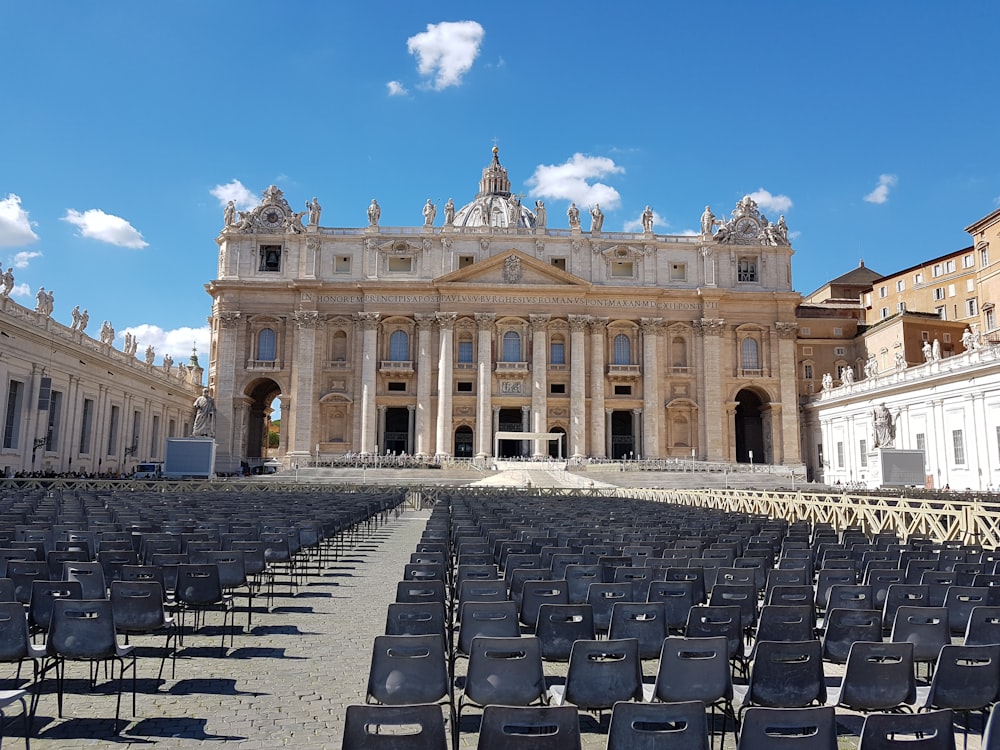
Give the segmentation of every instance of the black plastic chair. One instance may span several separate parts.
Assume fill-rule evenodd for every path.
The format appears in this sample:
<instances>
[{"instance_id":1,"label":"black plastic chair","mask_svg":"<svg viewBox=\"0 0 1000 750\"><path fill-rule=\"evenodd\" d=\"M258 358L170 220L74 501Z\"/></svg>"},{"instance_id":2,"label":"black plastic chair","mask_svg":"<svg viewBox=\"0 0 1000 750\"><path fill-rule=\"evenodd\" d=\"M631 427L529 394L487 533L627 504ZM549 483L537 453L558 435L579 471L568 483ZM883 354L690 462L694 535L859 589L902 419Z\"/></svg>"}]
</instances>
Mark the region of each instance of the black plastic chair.
<instances>
[{"instance_id":1,"label":"black plastic chair","mask_svg":"<svg viewBox=\"0 0 1000 750\"><path fill-rule=\"evenodd\" d=\"M105 579L103 567L97 561L81 562L72 562L64 562L62 578L68 581L79 581L82 587L82 599L99 599L108 597L108 591Z\"/></svg>"},{"instance_id":2,"label":"black plastic chair","mask_svg":"<svg viewBox=\"0 0 1000 750\"><path fill-rule=\"evenodd\" d=\"M953 726L953 713L950 709L910 714L873 713L866 717L858 744L858 750L955 750L955 742Z\"/></svg>"},{"instance_id":3,"label":"black plastic chair","mask_svg":"<svg viewBox=\"0 0 1000 750\"><path fill-rule=\"evenodd\" d=\"M988 606L989 587L981 587L952 585L947 588L944 599L943 605L948 611L949 632L954 636L964 636L967 629L973 608L981 606Z\"/></svg>"},{"instance_id":4,"label":"black plastic chair","mask_svg":"<svg viewBox=\"0 0 1000 750\"><path fill-rule=\"evenodd\" d=\"M31 643L28 625L23 606L17 602L0 602L0 663L17 665L17 676L19 680L22 666L26 661L32 664L32 680L29 687L32 694L32 707L37 701L37 686L39 675L40 660L45 656L44 646L36 646Z\"/></svg>"},{"instance_id":5,"label":"black plastic chair","mask_svg":"<svg viewBox=\"0 0 1000 750\"><path fill-rule=\"evenodd\" d=\"M1000 643L1000 606L981 606L972 608L964 639L964 645L986 645Z\"/></svg>"},{"instance_id":6,"label":"black plastic chair","mask_svg":"<svg viewBox=\"0 0 1000 750\"><path fill-rule=\"evenodd\" d=\"M164 594L162 586L158 581L114 581L111 586L110 597L116 632L124 636L126 645L132 635L154 635L162 632L165 636L157 679L161 679L166 657L171 655L172 663L171 677L175 677L178 630L175 618L166 612Z\"/></svg>"},{"instance_id":7,"label":"black plastic chair","mask_svg":"<svg viewBox=\"0 0 1000 750\"><path fill-rule=\"evenodd\" d=\"M631 602L633 598L633 591L631 583L592 583L589 588L586 603L590 604L593 609L595 628L598 634L606 633L610 627L612 609L617 602Z\"/></svg>"},{"instance_id":8,"label":"black plastic chair","mask_svg":"<svg viewBox=\"0 0 1000 750\"><path fill-rule=\"evenodd\" d=\"M532 707L488 705L484 708L477 748L480 750L580 750L581 744L578 711L576 706Z\"/></svg>"},{"instance_id":9,"label":"black plastic chair","mask_svg":"<svg viewBox=\"0 0 1000 750\"><path fill-rule=\"evenodd\" d=\"M577 640L593 640L595 636L592 607L588 604L544 604L540 606L535 634L541 645L542 659L548 661L568 661L573 643Z\"/></svg>"},{"instance_id":10,"label":"black plastic chair","mask_svg":"<svg viewBox=\"0 0 1000 750\"><path fill-rule=\"evenodd\" d=\"M349 705L346 710L342 750L450 750L443 716L438 706L422 704L393 706L383 705Z\"/></svg>"},{"instance_id":11,"label":"black plastic chair","mask_svg":"<svg viewBox=\"0 0 1000 750\"><path fill-rule=\"evenodd\" d=\"M755 658L750 669L748 685L736 687L737 694L742 698L741 713L752 705L776 708L799 708L826 702L826 689L823 669L821 643L817 640L796 642L759 641L755 645Z\"/></svg>"},{"instance_id":12,"label":"black plastic chair","mask_svg":"<svg viewBox=\"0 0 1000 750\"><path fill-rule=\"evenodd\" d=\"M969 726L969 713L981 711L983 718L983 732L985 733L986 718L991 706L1000 694L1000 644L970 646L949 644L942 647L935 665L932 681L923 704L923 709L950 709L964 717L964 739L967 746Z\"/></svg>"},{"instance_id":13,"label":"black plastic chair","mask_svg":"<svg viewBox=\"0 0 1000 750\"><path fill-rule=\"evenodd\" d=\"M684 633L685 637L694 637L698 638L720 636L726 637L727 641L729 661L740 671L745 673L746 667L743 634L739 606L696 606L691 608Z\"/></svg>"},{"instance_id":14,"label":"black plastic chair","mask_svg":"<svg viewBox=\"0 0 1000 750\"><path fill-rule=\"evenodd\" d=\"M797 708L780 708L752 707L745 711L736 750L837 750L837 729L835 709L828 706Z\"/></svg>"},{"instance_id":15,"label":"black plastic chair","mask_svg":"<svg viewBox=\"0 0 1000 750\"><path fill-rule=\"evenodd\" d=\"M455 651L457 656L470 656L474 638L483 636L492 637L515 638L521 636L516 605L510 601L501 602L468 602L463 605L459 630Z\"/></svg>"},{"instance_id":16,"label":"black plastic chair","mask_svg":"<svg viewBox=\"0 0 1000 750\"><path fill-rule=\"evenodd\" d=\"M830 697L830 701L849 709L860 712L912 710L917 698L913 658L913 647L911 643L894 643L857 641L851 647L840 687Z\"/></svg>"},{"instance_id":17,"label":"black plastic chair","mask_svg":"<svg viewBox=\"0 0 1000 750\"><path fill-rule=\"evenodd\" d=\"M519 610L520 621L533 633L536 629L539 607L545 604L569 604L567 581L546 579L537 581L526 581L522 588Z\"/></svg>"},{"instance_id":18,"label":"black plastic chair","mask_svg":"<svg viewBox=\"0 0 1000 750\"><path fill-rule=\"evenodd\" d=\"M619 701L642 700L643 696L641 667L638 641L632 638L617 640L576 641L572 646L565 684L553 685L549 688L550 701L556 705L571 703L584 710L596 712L599 720L602 711L611 709Z\"/></svg>"},{"instance_id":19,"label":"black plastic chair","mask_svg":"<svg viewBox=\"0 0 1000 750\"><path fill-rule=\"evenodd\" d=\"M922 663L928 664L931 669L942 647L950 642L950 634L948 624L948 613L946 608L900 606L897 610L891 633L890 640L895 642L908 641L914 644L914 659L915 667Z\"/></svg>"},{"instance_id":20,"label":"black plastic chair","mask_svg":"<svg viewBox=\"0 0 1000 750\"><path fill-rule=\"evenodd\" d=\"M827 612L824 622L823 647L823 659L835 664L843 664L847 662L851 645L857 641L883 641L882 614L880 610L864 610L834 609Z\"/></svg>"},{"instance_id":21,"label":"black plastic chair","mask_svg":"<svg viewBox=\"0 0 1000 750\"><path fill-rule=\"evenodd\" d=\"M177 568L177 586L175 594L179 608L180 620L178 641L183 646L186 614L191 611L194 615L193 630L198 627L199 616L203 613L211 611L221 611L223 615L221 650L225 654L226 625L229 624L230 646L233 645L235 631L233 597L223 591L217 565L179 564Z\"/></svg>"},{"instance_id":22,"label":"black plastic chair","mask_svg":"<svg viewBox=\"0 0 1000 750\"><path fill-rule=\"evenodd\" d=\"M233 550L221 551L216 549L204 552L204 564L215 565L218 569L220 584L224 593L235 595L238 590L245 590L247 598L247 631L251 630L254 593L254 588L249 579L246 567L245 553L241 550Z\"/></svg>"},{"instance_id":23,"label":"black plastic chair","mask_svg":"<svg viewBox=\"0 0 1000 750\"><path fill-rule=\"evenodd\" d=\"M469 705L483 707L491 705L522 706L545 703L545 683L539 640L532 636L513 638L477 636L472 642L467 672L461 696L458 700L456 729L460 726L462 711Z\"/></svg>"},{"instance_id":24,"label":"black plastic chair","mask_svg":"<svg viewBox=\"0 0 1000 750\"><path fill-rule=\"evenodd\" d=\"M667 636L668 632L662 604L643 602L619 602L613 606L608 638L614 640L634 638L638 641L640 660L659 658L664 640Z\"/></svg>"},{"instance_id":25,"label":"black plastic chair","mask_svg":"<svg viewBox=\"0 0 1000 750\"><path fill-rule=\"evenodd\" d=\"M613 706L607 737L606 750L662 750L666 748L673 750L709 750L709 739L706 718L705 705L699 701L664 703L639 703L621 700Z\"/></svg>"}]
</instances>

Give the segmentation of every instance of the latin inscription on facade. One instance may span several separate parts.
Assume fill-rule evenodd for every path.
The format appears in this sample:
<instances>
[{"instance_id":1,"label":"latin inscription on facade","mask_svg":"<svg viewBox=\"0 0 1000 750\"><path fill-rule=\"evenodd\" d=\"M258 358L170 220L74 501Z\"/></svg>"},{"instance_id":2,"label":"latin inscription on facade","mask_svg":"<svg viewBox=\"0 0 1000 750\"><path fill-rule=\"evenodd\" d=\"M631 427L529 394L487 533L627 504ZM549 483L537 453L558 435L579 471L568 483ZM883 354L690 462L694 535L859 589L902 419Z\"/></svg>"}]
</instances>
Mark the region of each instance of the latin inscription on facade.
<instances>
[{"instance_id":1,"label":"latin inscription on facade","mask_svg":"<svg viewBox=\"0 0 1000 750\"><path fill-rule=\"evenodd\" d=\"M626 308L694 311L718 308L717 302L696 302L662 301L651 299L582 299L578 297L549 295L541 296L491 294L457 295L452 294L438 295L382 294L350 295L302 293L302 301L323 304L368 305L390 304L473 305L553 305L560 306L573 305L600 308Z\"/></svg>"}]
</instances>

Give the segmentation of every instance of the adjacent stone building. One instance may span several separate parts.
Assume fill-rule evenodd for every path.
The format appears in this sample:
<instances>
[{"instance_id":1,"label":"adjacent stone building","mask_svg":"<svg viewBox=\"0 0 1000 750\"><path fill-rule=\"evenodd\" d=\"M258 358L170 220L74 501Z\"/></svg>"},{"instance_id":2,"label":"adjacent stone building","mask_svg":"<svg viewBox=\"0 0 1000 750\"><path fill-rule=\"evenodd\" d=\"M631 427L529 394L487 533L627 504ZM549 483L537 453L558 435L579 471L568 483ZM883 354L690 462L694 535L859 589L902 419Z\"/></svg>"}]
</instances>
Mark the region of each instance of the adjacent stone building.
<instances>
[{"instance_id":1,"label":"adjacent stone building","mask_svg":"<svg viewBox=\"0 0 1000 750\"><path fill-rule=\"evenodd\" d=\"M801 296L792 290L791 255L784 218L772 224L747 196L722 220L706 207L700 236L654 234L648 208L640 232L607 232L599 206L570 209L557 223L540 200L523 206L494 150L474 199L457 209L452 199L440 210L428 200L415 227L382 227L377 200L368 205L367 226L337 229L320 224L321 208L314 197L306 212L293 212L279 188L267 188L259 205L246 213L228 209L219 245L218 278L206 286L213 299L209 383L217 402L218 471L262 455L272 401L281 400L281 448L286 462L343 454L404 453L423 457L486 458L495 456L672 457L800 465L796 363L796 308ZM525 440L496 437L509 432L527 432Z\"/></svg>"}]
</instances>

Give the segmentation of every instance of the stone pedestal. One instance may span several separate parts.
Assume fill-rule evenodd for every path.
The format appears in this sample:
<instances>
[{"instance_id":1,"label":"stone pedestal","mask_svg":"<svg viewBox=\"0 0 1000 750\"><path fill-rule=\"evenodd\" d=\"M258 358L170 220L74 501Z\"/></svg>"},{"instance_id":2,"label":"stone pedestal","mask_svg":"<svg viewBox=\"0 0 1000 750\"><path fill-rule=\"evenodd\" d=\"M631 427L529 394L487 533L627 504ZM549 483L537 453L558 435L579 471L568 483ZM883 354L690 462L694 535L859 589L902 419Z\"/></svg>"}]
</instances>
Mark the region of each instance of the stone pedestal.
<instances>
[{"instance_id":1,"label":"stone pedestal","mask_svg":"<svg viewBox=\"0 0 1000 750\"><path fill-rule=\"evenodd\" d=\"M212 437L188 437L186 438L168 438L166 442L166 451L162 475L166 478L211 478L215 473L216 442Z\"/></svg>"},{"instance_id":2,"label":"stone pedestal","mask_svg":"<svg viewBox=\"0 0 1000 750\"><path fill-rule=\"evenodd\" d=\"M925 455L923 450L907 450L887 448L878 448L868 453L868 471L864 481L869 490L881 487L901 487L910 486L923 487L925 483Z\"/></svg>"}]
</instances>

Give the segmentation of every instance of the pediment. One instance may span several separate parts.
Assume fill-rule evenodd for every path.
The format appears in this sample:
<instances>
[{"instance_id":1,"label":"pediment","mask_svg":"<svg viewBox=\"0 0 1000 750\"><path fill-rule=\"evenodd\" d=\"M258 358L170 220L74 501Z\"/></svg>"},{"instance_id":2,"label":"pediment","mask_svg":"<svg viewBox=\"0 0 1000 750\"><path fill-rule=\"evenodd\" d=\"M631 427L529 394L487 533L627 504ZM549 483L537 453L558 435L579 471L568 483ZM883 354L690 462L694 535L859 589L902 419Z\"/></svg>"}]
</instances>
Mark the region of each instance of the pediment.
<instances>
[{"instance_id":1,"label":"pediment","mask_svg":"<svg viewBox=\"0 0 1000 750\"><path fill-rule=\"evenodd\" d=\"M567 286L590 287L588 282L576 276L514 249L497 253L487 259L437 278L435 284L458 284L504 286Z\"/></svg>"}]
</instances>

